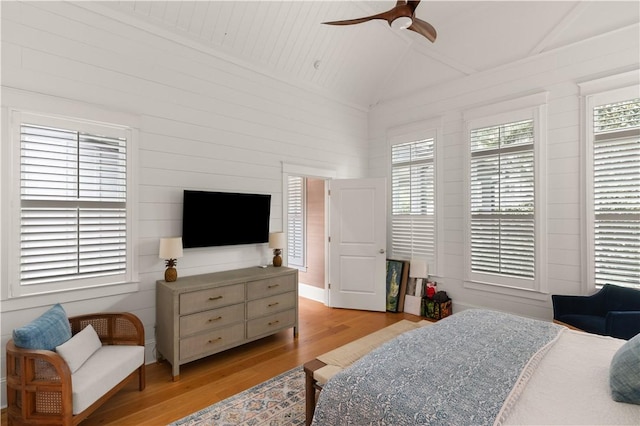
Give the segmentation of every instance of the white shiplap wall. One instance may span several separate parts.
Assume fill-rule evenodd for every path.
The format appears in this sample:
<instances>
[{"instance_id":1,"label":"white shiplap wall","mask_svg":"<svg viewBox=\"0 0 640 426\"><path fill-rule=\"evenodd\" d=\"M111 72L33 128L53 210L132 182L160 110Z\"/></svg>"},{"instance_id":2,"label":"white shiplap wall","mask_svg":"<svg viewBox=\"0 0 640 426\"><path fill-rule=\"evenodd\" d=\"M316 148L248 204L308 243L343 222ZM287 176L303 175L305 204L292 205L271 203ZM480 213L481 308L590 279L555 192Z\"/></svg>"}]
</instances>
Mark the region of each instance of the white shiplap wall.
<instances>
[{"instance_id":1,"label":"white shiplap wall","mask_svg":"<svg viewBox=\"0 0 640 426\"><path fill-rule=\"evenodd\" d=\"M181 234L182 192L184 188L272 194L271 230L282 230L282 162L336 171L336 177L360 177L367 173L367 111L300 89L270 75L244 67L190 42L128 24L97 13L86 5L63 2L1 2L3 155L7 152L7 109L13 107L48 113L87 115L93 119L127 117L139 128L137 249L140 282L139 291L123 295L96 298L91 295L62 294L47 298L8 300L7 251L7 219L3 214L1 257L2 272L1 295L2 321L1 330L3 383L5 372L5 346L12 330L34 318L55 302L61 301L69 315L98 311L130 311L141 317L146 329L148 360L153 357L155 313L155 280L163 278L164 264L157 256L159 238ZM187 250L178 264L179 274L183 276L266 263L270 250L264 245L257 245ZM2 190L1 207L6 210L8 189L11 184L6 166L0 171ZM3 391L2 406L7 403Z\"/></svg>"},{"instance_id":2,"label":"white shiplap wall","mask_svg":"<svg viewBox=\"0 0 640 426\"><path fill-rule=\"evenodd\" d=\"M640 61L640 27L636 24L599 37L590 39L516 63L422 92L395 102L377 105L370 113L371 175L385 177L388 173L388 152L387 131L392 128L414 127L438 117L443 123L443 138L437 142L438 154L441 158L442 181L438 183L441 203L439 215L441 226L440 244L441 268L436 277L439 290L445 290L453 298L454 310L472 307L486 307L546 319L552 319L550 295L543 295L539 300L497 293L488 293L464 287L464 175L466 171L464 160L463 112L469 109L538 92L548 92L547 176L547 281L550 294L578 294L590 291L594 287L583 281L584 267L581 257L584 236L581 230L582 207L580 194L582 189L581 172L582 167L580 129L581 115L578 83L631 70L637 74Z\"/></svg>"}]
</instances>

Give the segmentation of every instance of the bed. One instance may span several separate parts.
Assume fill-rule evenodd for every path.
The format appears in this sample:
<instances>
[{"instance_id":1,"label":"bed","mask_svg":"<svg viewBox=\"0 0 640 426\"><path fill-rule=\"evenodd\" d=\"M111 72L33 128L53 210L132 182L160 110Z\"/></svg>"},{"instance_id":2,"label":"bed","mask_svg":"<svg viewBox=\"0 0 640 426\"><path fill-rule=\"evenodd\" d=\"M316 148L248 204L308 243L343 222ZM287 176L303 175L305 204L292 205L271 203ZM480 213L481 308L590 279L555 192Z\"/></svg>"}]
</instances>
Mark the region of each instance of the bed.
<instances>
[{"instance_id":1,"label":"bed","mask_svg":"<svg viewBox=\"0 0 640 426\"><path fill-rule=\"evenodd\" d=\"M584 333L551 323L488 310L466 310L444 319L435 324L405 332L381 345L329 379L324 385L319 395L312 424L317 426L332 425L382 425L453 424L457 425L566 424L640 424L640 334L629 341Z\"/></svg>"}]
</instances>

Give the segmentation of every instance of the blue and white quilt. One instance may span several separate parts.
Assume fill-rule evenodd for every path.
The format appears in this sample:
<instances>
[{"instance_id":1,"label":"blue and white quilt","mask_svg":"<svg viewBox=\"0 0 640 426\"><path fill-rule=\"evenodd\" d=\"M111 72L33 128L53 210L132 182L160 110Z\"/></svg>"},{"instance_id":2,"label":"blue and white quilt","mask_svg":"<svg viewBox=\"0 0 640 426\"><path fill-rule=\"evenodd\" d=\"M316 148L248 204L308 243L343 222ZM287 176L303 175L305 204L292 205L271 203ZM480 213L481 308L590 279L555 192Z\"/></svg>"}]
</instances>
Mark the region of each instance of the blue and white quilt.
<instances>
[{"instance_id":1,"label":"blue and white quilt","mask_svg":"<svg viewBox=\"0 0 640 426\"><path fill-rule=\"evenodd\" d=\"M489 425L495 422L505 401L532 357L556 339L563 327L552 323L486 310L467 310L446 318L433 325L407 332L377 348L328 381L320 394L313 422L314 426L337 425L464 425Z\"/></svg>"}]
</instances>

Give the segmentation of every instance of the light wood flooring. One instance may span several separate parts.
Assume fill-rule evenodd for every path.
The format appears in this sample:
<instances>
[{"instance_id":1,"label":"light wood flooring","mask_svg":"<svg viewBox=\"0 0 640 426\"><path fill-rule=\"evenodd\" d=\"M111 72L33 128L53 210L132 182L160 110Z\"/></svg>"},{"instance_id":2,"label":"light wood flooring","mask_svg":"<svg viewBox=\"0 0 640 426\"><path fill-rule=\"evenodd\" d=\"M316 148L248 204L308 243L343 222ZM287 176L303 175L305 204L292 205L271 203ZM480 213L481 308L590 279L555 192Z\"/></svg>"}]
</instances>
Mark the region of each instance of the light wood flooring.
<instances>
[{"instance_id":1,"label":"light wood flooring","mask_svg":"<svg viewBox=\"0 0 640 426\"><path fill-rule=\"evenodd\" d=\"M165 425L262 382L283 372L301 365L319 355L405 318L414 321L420 320L418 316L402 313L388 313L328 308L321 303L300 297L299 318L299 336L294 340L292 328L271 336L180 367L180 381L173 382L171 378L171 367L167 362L149 364L146 368L146 389L142 392L137 391L137 382L131 383L83 422L81 426L100 425ZM6 410L2 410L1 423L7 425Z\"/></svg>"}]
</instances>

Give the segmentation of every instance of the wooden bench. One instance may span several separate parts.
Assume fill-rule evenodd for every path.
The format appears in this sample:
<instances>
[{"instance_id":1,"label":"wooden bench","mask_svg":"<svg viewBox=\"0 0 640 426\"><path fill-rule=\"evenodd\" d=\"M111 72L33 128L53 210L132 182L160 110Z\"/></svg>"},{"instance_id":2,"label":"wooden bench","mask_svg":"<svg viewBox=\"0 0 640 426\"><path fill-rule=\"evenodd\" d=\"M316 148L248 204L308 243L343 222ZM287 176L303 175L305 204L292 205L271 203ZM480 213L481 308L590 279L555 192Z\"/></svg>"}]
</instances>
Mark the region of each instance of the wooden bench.
<instances>
[{"instance_id":1,"label":"wooden bench","mask_svg":"<svg viewBox=\"0 0 640 426\"><path fill-rule=\"evenodd\" d=\"M324 354L304 364L305 380L305 417L307 426L311 424L315 410L318 395L325 383L333 376L372 350L402 333L424 326L432 324L430 320L423 320L416 322L405 320L400 321L340 347Z\"/></svg>"}]
</instances>

